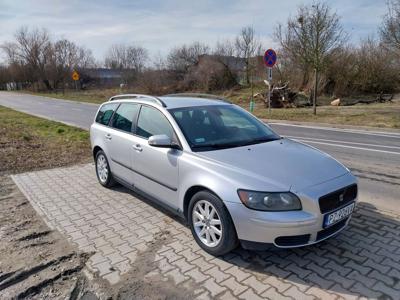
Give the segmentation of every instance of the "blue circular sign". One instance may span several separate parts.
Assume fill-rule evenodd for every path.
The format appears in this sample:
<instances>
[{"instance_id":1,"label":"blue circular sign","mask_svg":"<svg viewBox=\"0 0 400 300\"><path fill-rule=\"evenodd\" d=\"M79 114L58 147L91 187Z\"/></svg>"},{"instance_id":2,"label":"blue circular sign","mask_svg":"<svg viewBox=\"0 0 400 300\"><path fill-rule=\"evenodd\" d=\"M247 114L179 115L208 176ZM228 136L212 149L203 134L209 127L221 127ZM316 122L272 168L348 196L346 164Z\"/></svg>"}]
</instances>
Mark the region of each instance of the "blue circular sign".
<instances>
[{"instance_id":1,"label":"blue circular sign","mask_svg":"<svg viewBox=\"0 0 400 300\"><path fill-rule=\"evenodd\" d=\"M275 64L277 60L277 56L275 51L272 49L267 49L269 50L265 51L264 58L264 62L266 66L272 68Z\"/></svg>"}]
</instances>

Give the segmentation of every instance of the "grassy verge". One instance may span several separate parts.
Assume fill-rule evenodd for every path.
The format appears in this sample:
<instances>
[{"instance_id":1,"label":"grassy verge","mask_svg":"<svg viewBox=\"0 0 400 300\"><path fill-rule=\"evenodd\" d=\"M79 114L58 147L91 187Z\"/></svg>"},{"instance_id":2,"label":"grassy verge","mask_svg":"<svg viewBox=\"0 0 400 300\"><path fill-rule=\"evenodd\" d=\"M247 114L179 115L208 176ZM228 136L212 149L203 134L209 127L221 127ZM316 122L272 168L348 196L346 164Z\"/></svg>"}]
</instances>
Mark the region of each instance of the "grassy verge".
<instances>
[{"instance_id":1,"label":"grassy verge","mask_svg":"<svg viewBox=\"0 0 400 300\"><path fill-rule=\"evenodd\" d=\"M89 90L67 91L65 93L59 92L34 92L36 93L30 92L25 92L34 95L49 97L59 99L75 101L83 102L96 103L100 104L108 100L112 96L123 93L130 93L126 91L122 91L119 89L100 89L98 90Z\"/></svg>"},{"instance_id":2,"label":"grassy verge","mask_svg":"<svg viewBox=\"0 0 400 300\"><path fill-rule=\"evenodd\" d=\"M386 128L400 128L400 100L396 100L392 103L360 104L351 106L334 107L327 105L317 107L317 115L313 116L311 108L273 109L270 115L262 100L257 100L254 113L258 117L267 119L288 120L292 121L325 123L347 125L368 126ZM64 94L60 93L36 93L36 95L41 95L56 98L95 103L101 103L107 100L111 96L122 93L129 93L134 91L115 89L106 89L102 90L69 91ZM221 93L233 102L248 110L249 102L251 92L250 88L243 88L238 90ZM254 88L254 93L261 92L264 88L261 84ZM331 100L325 97L321 97L318 102L325 104Z\"/></svg>"},{"instance_id":3,"label":"grassy verge","mask_svg":"<svg viewBox=\"0 0 400 300\"><path fill-rule=\"evenodd\" d=\"M43 119L19 112L0 106L0 175L9 174L32 170L69 165L89 161L91 157L89 137L89 132L59 123Z\"/></svg>"},{"instance_id":4,"label":"grassy verge","mask_svg":"<svg viewBox=\"0 0 400 300\"><path fill-rule=\"evenodd\" d=\"M359 104L354 106L338 107L325 106L317 107L317 115L313 116L311 108L274 109L273 108L270 115L267 110L263 106L263 104L259 104L254 111L254 113L258 118L277 120L286 120L304 122L326 123L328 124L345 125L368 126L375 127L400 129L400 102L394 102L396 103L378 104L373 104L367 105Z\"/></svg>"}]
</instances>

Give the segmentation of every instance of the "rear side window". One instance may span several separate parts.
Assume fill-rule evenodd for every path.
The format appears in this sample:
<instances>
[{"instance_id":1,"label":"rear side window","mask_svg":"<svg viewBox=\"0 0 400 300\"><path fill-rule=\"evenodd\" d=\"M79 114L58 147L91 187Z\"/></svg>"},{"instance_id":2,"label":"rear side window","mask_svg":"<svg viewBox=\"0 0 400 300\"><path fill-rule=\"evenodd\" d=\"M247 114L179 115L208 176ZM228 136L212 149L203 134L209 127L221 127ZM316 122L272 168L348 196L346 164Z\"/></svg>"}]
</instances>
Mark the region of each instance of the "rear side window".
<instances>
[{"instance_id":1,"label":"rear side window","mask_svg":"<svg viewBox=\"0 0 400 300\"><path fill-rule=\"evenodd\" d=\"M164 134L168 136L175 141L173 128L165 116L157 109L146 106L142 106L138 119L136 134L145 138L149 138L151 136Z\"/></svg>"},{"instance_id":2,"label":"rear side window","mask_svg":"<svg viewBox=\"0 0 400 300\"><path fill-rule=\"evenodd\" d=\"M101 107L96 117L96 122L104 125L108 125L111 118L115 109L117 108L118 104L116 103L108 104L106 104Z\"/></svg>"},{"instance_id":3,"label":"rear side window","mask_svg":"<svg viewBox=\"0 0 400 300\"><path fill-rule=\"evenodd\" d=\"M112 127L113 127L120 130L128 132L131 132L132 128L132 124L135 119L139 109L139 105L137 104L130 104L126 103L120 105L114 115L113 120Z\"/></svg>"}]
</instances>

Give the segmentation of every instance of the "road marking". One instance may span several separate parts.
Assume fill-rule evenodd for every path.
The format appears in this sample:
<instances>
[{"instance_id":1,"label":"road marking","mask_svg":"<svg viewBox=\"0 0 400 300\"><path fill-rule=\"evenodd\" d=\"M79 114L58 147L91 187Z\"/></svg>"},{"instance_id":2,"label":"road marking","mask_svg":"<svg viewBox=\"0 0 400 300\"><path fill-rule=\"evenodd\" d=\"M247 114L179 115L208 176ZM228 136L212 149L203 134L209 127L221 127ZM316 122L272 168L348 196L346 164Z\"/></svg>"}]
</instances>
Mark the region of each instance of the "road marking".
<instances>
[{"instance_id":1,"label":"road marking","mask_svg":"<svg viewBox=\"0 0 400 300\"><path fill-rule=\"evenodd\" d=\"M346 144L350 144L364 146L370 146L374 147L383 148L400 149L400 147L396 146L379 145L375 144L361 143L355 142L351 142L336 140L321 139L315 138L303 137L289 136L285 136L285 137L293 139L298 139L314 141L319 141L336 143L341 144L341 143Z\"/></svg>"},{"instance_id":2,"label":"road marking","mask_svg":"<svg viewBox=\"0 0 400 300\"><path fill-rule=\"evenodd\" d=\"M298 139L294 139L294 140L302 142L306 144L308 143L315 144L325 145L337 147L354 149L368 151L383 153L391 154L400 155L400 152L396 152L383 150L372 149L359 147L344 145L330 143L313 141Z\"/></svg>"},{"instance_id":3,"label":"road marking","mask_svg":"<svg viewBox=\"0 0 400 300\"><path fill-rule=\"evenodd\" d=\"M314 126L299 125L282 123L270 123L266 122L271 125L286 126L295 127L306 128L322 130L339 132L346 133L351 133L368 135L372 135L385 137L398 138L400 139L400 133L393 132L371 131L364 130L348 129L333 128Z\"/></svg>"}]
</instances>

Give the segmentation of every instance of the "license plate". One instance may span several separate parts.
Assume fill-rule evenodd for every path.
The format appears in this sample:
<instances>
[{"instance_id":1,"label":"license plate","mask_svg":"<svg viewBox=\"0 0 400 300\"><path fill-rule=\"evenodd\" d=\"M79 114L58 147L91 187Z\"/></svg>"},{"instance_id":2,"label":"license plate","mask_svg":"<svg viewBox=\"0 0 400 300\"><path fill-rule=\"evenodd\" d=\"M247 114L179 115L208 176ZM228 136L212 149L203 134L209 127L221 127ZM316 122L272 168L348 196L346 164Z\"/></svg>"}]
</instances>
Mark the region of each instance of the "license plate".
<instances>
[{"instance_id":1,"label":"license plate","mask_svg":"<svg viewBox=\"0 0 400 300\"><path fill-rule=\"evenodd\" d=\"M324 228L331 226L344 219L351 215L354 209L355 205L354 201L353 203L350 204L333 212L328 214L324 216Z\"/></svg>"}]
</instances>

